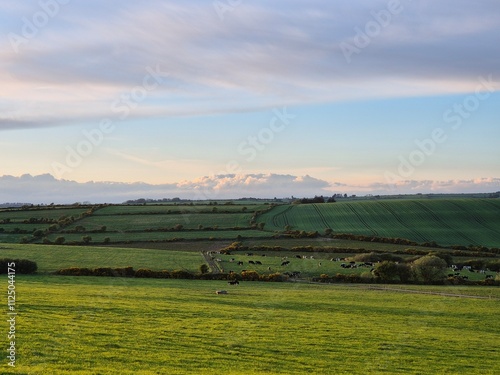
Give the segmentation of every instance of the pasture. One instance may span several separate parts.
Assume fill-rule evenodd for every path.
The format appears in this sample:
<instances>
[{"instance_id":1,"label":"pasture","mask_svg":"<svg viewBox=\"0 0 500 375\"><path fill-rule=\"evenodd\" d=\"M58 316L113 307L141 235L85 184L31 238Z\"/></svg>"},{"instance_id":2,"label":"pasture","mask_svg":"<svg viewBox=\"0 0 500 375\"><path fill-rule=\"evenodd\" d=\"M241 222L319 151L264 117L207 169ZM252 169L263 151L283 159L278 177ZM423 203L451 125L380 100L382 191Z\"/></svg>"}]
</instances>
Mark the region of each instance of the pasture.
<instances>
[{"instance_id":1,"label":"pasture","mask_svg":"<svg viewBox=\"0 0 500 375\"><path fill-rule=\"evenodd\" d=\"M498 316L500 294L498 288L460 288L460 294L482 296L486 290L491 294L487 299L461 298L383 290L371 290L364 286L315 285L299 283L244 283L230 288L225 282L41 276L22 276L17 279L18 302L17 337L18 356L16 370L11 370L4 366L2 374L54 374L143 374L374 374L497 374L500 357L498 342L500 335ZM228 295L217 296L213 291L224 288L230 291ZM432 287L432 291L446 292L450 288ZM424 292L431 288L411 287Z\"/></svg>"},{"instance_id":2,"label":"pasture","mask_svg":"<svg viewBox=\"0 0 500 375\"><path fill-rule=\"evenodd\" d=\"M404 238L420 243L436 241L439 245L460 245L464 246L475 245L494 247L500 247L500 201L496 199L422 199L420 200L371 200L351 202L278 206L271 211L259 216L258 221L264 222L267 230L283 231L287 225L293 230L318 231L323 233L326 228L331 228L334 233L346 233L393 238Z\"/></svg>"},{"instance_id":3,"label":"pasture","mask_svg":"<svg viewBox=\"0 0 500 375\"><path fill-rule=\"evenodd\" d=\"M78 267L86 268L109 267L117 268L121 267L146 268L157 270L186 270L192 272L198 272L199 266L205 262L200 252L196 251L178 251L143 249L119 248L110 248L66 246L25 245L12 244L0 247L0 258L8 257L20 259L28 259L37 262L39 273L49 273L63 268Z\"/></svg>"}]
</instances>

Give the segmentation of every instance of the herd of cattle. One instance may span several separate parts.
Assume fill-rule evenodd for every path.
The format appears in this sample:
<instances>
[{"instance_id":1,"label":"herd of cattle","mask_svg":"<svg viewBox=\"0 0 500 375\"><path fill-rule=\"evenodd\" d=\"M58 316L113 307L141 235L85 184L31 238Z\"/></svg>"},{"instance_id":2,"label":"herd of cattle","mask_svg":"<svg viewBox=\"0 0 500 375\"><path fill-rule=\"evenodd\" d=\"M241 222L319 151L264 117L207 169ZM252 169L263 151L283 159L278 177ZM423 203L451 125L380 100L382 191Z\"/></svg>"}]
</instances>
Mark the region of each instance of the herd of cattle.
<instances>
[{"instance_id":1,"label":"herd of cattle","mask_svg":"<svg viewBox=\"0 0 500 375\"><path fill-rule=\"evenodd\" d=\"M371 262L357 263L352 261L345 263L341 263L340 267L345 268L372 267L372 271L375 264ZM243 266L247 263L250 265L257 265L262 266L263 262L259 260L249 260L246 262L239 260L238 261L234 258L231 258L227 261L238 266ZM292 262L288 259L288 255L281 258L280 267L285 267L289 266ZM298 259L309 260L313 260L316 258L312 255L298 255L298 254L294 257ZM296 271L291 272L284 272L283 274L293 278L296 278L300 276L300 272ZM346 258L331 258L330 261L339 262L346 261ZM212 259L220 264L220 263L224 262L223 259L214 257L212 255ZM251 257L256 255L253 253L246 253L246 256ZM269 266L267 268L268 271L278 271ZM318 267L322 267L322 263L320 260L317 265ZM262 254L261 257L266 257L266 254ZM229 270L229 274L235 271ZM224 272L224 267L220 269ZM241 272L247 271L245 268Z\"/></svg>"},{"instance_id":2,"label":"herd of cattle","mask_svg":"<svg viewBox=\"0 0 500 375\"><path fill-rule=\"evenodd\" d=\"M330 261L335 262L341 262L340 267L344 269L369 268L371 273L375 268L375 267L378 262L361 262L349 261L345 258L331 258ZM459 269L456 265L452 265L451 268L453 272L446 275L449 277L457 277L465 280L469 279L467 275L462 275L461 272L466 271L473 273L475 272L485 274L485 279L493 279L495 276L485 273L489 270L475 270L470 266L464 266ZM291 262L286 256L281 258L280 268L290 266ZM299 278L301 273L297 271L291 272L283 272L283 274L288 276L291 278ZM313 260L315 259L313 255L300 255L296 254L294 258L301 259L306 259ZM235 258L230 258L228 263L233 263L239 266L244 266L245 262L236 260ZM263 265L262 261L256 260L248 260L248 265ZM214 260L220 264L223 260L222 259L213 257ZM229 282L230 285L238 285L240 283L236 281ZM246 256L251 257L255 255L254 253L246 253ZM269 271L276 271L270 266L266 268ZM321 268L322 262L320 260L317 265ZM261 257L266 257L266 254L262 254ZM242 273L248 270L241 270ZM231 269L229 273L233 272ZM224 272L223 268L220 269Z\"/></svg>"}]
</instances>

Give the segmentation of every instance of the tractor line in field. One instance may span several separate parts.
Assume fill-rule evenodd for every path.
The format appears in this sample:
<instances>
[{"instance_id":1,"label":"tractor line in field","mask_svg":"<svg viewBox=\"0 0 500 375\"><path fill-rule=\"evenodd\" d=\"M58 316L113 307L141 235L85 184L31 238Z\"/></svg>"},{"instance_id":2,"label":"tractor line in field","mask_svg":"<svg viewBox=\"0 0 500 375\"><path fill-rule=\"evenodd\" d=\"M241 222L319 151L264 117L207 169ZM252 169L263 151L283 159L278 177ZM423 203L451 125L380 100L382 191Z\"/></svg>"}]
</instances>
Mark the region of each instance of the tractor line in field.
<instances>
[{"instance_id":1,"label":"tractor line in field","mask_svg":"<svg viewBox=\"0 0 500 375\"><path fill-rule=\"evenodd\" d=\"M413 228L406 223L404 221L397 213L397 212L384 202L378 202L378 204L391 213L396 220L404 227L408 229L413 233L419 238L425 242L429 241L426 237L421 234L413 229Z\"/></svg>"},{"instance_id":2,"label":"tractor line in field","mask_svg":"<svg viewBox=\"0 0 500 375\"><path fill-rule=\"evenodd\" d=\"M330 226L326 220L326 219L322 213L319 208L316 204L313 204L313 206L315 209L317 213L325 227L326 228L330 228Z\"/></svg>"},{"instance_id":3,"label":"tractor line in field","mask_svg":"<svg viewBox=\"0 0 500 375\"><path fill-rule=\"evenodd\" d=\"M288 219L286 213L290 211L293 207L294 206L289 206L283 211L282 212L275 215L272 218L273 225L277 228L280 228L279 221L278 217L283 216L283 220L285 225L289 225Z\"/></svg>"},{"instance_id":4,"label":"tractor line in field","mask_svg":"<svg viewBox=\"0 0 500 375\"><path fill-rule=\"evenodd\" d=\"M378 236L378 232L371 227L357 211L351 205L346 203L345 205L355 214L358 219L365 227L371 231L373 235Z\"/></svg>"},{"instance_id":5,"label":"tractor line in field","mask_svg":"<svg viewBox=\"0 0 500 375\"><path fill-rule=\"evenodd\" d=\"M485 220L479 217L472 212L466 209L457 203L452 201L448 202L468 215L475 221L479 224L500 235L500 231L499 231L495 228L491 227Z\"/></svg>"},{"instance_id":6,"label":"tractor line in field","mask_svg":"<svg viewBox=\"0 0 500 375\"><path fill-rule=\"evenodd\" d=\"M421 202L413 201L412 203L418 206L424 211L430 215L434 220L444 227L453 231L459 235L459 236L468 241L472 244L478 245L478 243L472 239L465 235L456 231L455 229L445 222L434 212L423 204Z\"/></svg>"}]
</instances>

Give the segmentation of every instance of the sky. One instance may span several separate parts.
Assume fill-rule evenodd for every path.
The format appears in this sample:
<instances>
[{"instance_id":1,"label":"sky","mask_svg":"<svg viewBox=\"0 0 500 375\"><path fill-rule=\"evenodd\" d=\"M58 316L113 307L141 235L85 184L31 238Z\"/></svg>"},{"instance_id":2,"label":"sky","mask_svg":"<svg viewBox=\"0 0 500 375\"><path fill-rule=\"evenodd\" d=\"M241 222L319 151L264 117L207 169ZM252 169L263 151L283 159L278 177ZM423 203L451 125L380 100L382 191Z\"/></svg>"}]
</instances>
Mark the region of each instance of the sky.
<instances>
[{"instance_id":1,"label":"sky","mask_svg":"<svg viewBox=\"0 0 500 375\"><path fill-rule=\"evenodd\" d=\"M478 0L302 1L225 0L217 1L44 0L16 2L0 0L0 202L64 203L77 201L114 202L137 198L187 197L200 199L348 194L382 194L490 192L500 191L500 109L500 1Z\"/></svg>"}]
</instances>

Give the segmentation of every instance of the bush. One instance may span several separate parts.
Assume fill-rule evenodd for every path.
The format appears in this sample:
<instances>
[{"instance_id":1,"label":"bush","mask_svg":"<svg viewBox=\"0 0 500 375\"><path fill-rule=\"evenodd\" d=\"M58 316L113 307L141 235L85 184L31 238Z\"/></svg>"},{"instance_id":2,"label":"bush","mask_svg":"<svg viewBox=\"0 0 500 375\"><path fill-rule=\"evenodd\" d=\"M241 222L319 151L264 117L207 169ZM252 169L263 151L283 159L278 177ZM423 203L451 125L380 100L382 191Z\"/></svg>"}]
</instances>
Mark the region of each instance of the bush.
<instances>
[{"instance_id":1,"label":"bush","mask_svg":"<svg viewBox=\"0 0 500 375\"><path fill-rule=\"evenodd\" d=\"M373 270L374 275L378 277L382 282L387 282L392 280L398 276L398 266L395 262L389 261L384 261L376 265L374 272Z\"/></svg>"},{"instance_id":2,"label":"bush","mask_svg":"<svg viewBox=\"0 0 500 375\"><path fill-rule=\"evenodd\" d=\"M420 258L413 262L412 269L416 278L428 284L435 283L444 279L444 272L447 266L446 261L438 257L434 256L425 256Z\"/></svg>"},{"instance_id":3,"label":"bush","mask_svg":"<svg viewBox=\"0 0 500 375\"><path fill-rule=\"evenodd\" d=\"M65 237L60 236L55 239L55 244L60 245L64 244L65 240Z\"/></svg>"}]
</instances>

